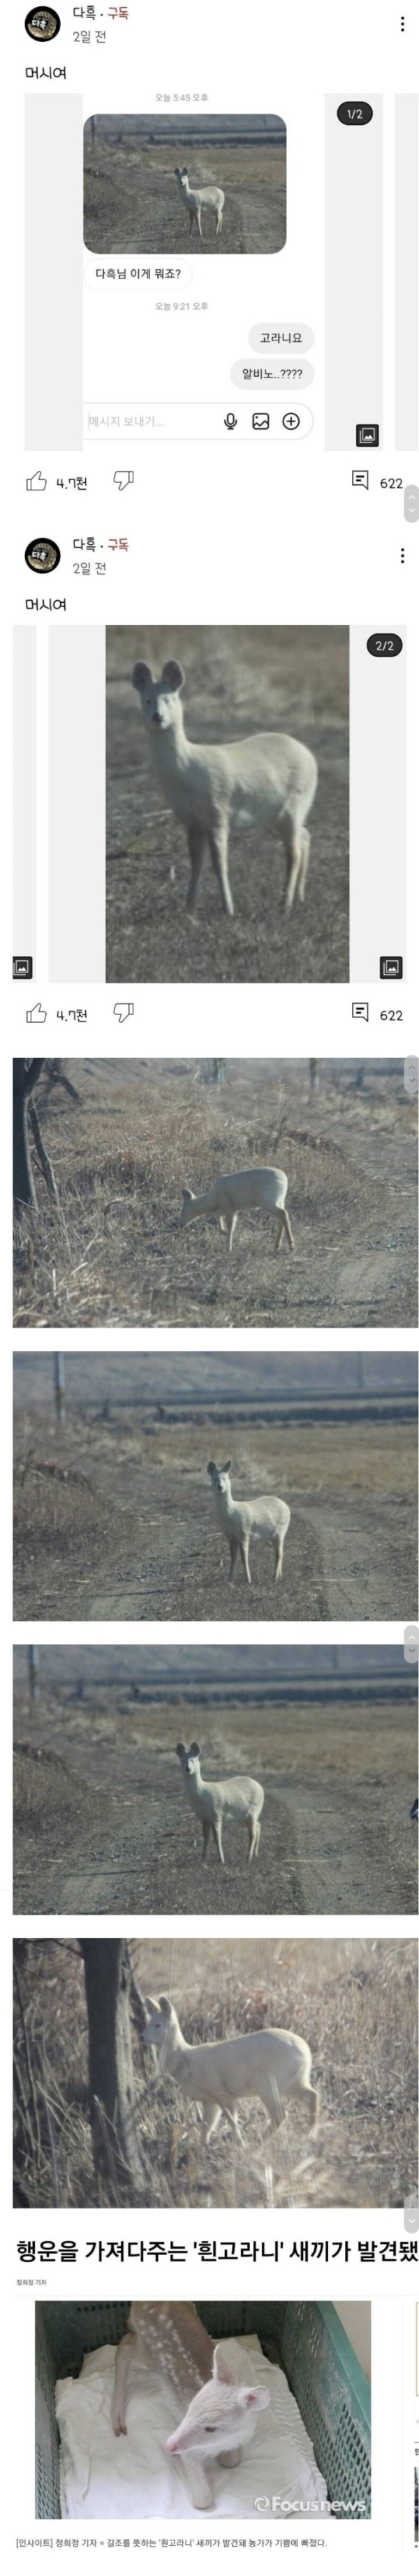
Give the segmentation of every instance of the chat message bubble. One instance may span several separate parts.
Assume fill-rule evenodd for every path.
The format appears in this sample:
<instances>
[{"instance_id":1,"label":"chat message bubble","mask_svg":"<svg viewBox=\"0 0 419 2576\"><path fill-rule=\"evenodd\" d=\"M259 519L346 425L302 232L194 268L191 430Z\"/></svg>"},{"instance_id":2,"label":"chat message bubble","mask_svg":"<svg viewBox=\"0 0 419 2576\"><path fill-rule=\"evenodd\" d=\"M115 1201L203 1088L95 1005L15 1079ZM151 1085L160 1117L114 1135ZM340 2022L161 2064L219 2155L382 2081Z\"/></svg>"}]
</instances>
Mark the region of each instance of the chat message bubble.
<instances>
[{"instance_id":1,"label":"chat message bubble","mask_svg":"<svg viewBox=\"0 0 419 2576\"><path fill-rule=\"evenodd\" d=\"M312 366L303 361L289 364L272 358L266 367L252 366L248 359L235 362L230 371L232 383L245 389L249 386L259 392L268 390L272 386L277 386L282 392L298 392L312 381L314 371Z\"/></svg>"},{"instance_id":2,"label":"chat message bubble","mask_svg":"<svg viewBox=\"0 0 419 2576\"><path fill-rule=\"evenodd\" d=\"M307 352L313 345L314 334L310 326L291 322L266 322L256 323L249 332L249 346L260 352L267 348L291 355L295 353Z\"/></svg>"}]
</instances>

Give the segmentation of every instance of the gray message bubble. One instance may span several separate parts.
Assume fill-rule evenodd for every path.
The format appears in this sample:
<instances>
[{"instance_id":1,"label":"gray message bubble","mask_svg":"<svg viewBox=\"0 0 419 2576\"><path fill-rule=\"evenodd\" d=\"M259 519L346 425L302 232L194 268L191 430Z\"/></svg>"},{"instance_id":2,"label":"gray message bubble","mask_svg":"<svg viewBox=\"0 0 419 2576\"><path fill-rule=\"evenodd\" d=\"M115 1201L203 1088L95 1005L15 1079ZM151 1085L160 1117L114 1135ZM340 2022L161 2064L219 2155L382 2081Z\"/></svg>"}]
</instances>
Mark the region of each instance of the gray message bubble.
<instances>
[{"instance_id":1,"label":"gray message bubble","mask_svg":"<svg viewBox=\"0 0 419 2576\"><path fill-rule=\"evenodd\" d=\"M296 395L313 380L313 366L297 359L288 363L272 355L269 360L266 370L252 366L248 359L235 362L230 372L233 383L266 399L273 386L292 398Z\"/></svg>"},{"instance_id":2,"label":"gray message bubble","mask_svg":"<svg viewBox=\"0 0 419 2576\"><path fill-rule=\"evenodd\" d=\"M412 2199L404 2205L404 2224L406 2233L416 2236L419 2231L419 2202Z\"/></svg>"},{"instance_id":3,"label":"gray message bubble","mask_svg":"<svg viewBox=\"0 0 419 2576\"><path fill-rule=\"evenodd\" d=\"M419 1090L419 1058L415 1056L410 1056L404 1059L404 1087L409 1096L413 1097L417 1095Z\"/></svg>"},{"instance_id":4,"label":"gray message bubble","mask_svg":"<svg viewBox=\"0 0 419 2576\"><path fill-rule=\"evenodd\" d=\"M307 352L313 344L314 334L310 326L278 321L274 322L264 322L253 325L249 333L249 346L262 353L267 349L291 360L302 352Z\"/></svg>"}]
</instances>

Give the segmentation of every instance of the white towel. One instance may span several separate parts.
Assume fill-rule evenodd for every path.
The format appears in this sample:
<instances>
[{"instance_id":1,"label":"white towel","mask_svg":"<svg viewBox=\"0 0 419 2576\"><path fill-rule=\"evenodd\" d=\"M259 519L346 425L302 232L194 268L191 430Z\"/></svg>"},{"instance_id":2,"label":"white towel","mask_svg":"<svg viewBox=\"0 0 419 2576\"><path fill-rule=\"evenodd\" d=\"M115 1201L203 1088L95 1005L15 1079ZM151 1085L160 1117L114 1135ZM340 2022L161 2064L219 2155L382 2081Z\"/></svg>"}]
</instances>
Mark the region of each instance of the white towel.
<instances>
[{"instance_id":1,"label":"white towel","mask_svg":"<svg viewBox=\"0 0 419 2576\"><path fill-rule=\"evenodd\" d=\"M60 2438L61 2517L82 2520L137 2520L150 2517L208 2520L191 2502L181 2461L165 2452L165 2440L174 2427L174 2400L169 2388L164 2393L149 2369L134 2358L130 2367L127 2402L127 2437L114 2438L110 2416L116 2347L107 2345L86 2356L79 2379L68 2377L56 2382L56 2409ZM316 2464L313 2447L283 2372L263 2358L257 2336L223 2340L223 2347L240 2379L269 2388L270 2407L258 2415L255 2435L235 2468L221 2468L216 2460L209 2463L214 2499L212 2510L216 2517L254 2518L262 2525L274 2513L278 2526L294 2516L298 2520L328 2517L327 2485Z\"/></svg>"}]
</instances>

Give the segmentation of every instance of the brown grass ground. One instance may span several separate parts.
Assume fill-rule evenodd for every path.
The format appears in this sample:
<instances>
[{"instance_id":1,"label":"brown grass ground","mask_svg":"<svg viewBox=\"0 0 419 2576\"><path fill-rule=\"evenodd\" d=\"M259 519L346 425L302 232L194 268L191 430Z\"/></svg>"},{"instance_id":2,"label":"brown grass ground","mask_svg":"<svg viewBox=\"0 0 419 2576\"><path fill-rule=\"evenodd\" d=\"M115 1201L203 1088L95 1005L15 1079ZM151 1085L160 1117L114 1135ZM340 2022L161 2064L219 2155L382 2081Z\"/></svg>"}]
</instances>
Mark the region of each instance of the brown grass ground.
<instances>
[{"instance_id":1,"label":"brown grass ground","mask_svg":"<svg viewBox=\"0 0 419 2576\"><path fill-rule=\"evenodd\" d=\"M99 117L93 142L90 120L84 128L84 240L89 251L100 254L206 258L248 254L264 256L280 252L286 240L286 144L280 133L277 144L240 140L237 144L200 133L198 120L191 120L191 137L187 144L176 140L176 118L173 119L173 139L165 132L158 138L158 118L151 121L153 139L126 133L122 142L106 139ZM175 173L176 166L188 167L190 185L219 185L225 192L222 229L216 240L214 214L203 212L201 239L195 223L191 233L187 206L183 204Z\"/></svg>"},{"instance_id":2,"label":"brown grass ground","mask_svg":"<svg viewBox=\"0 0 419 2576\"><path fill-rule=\"evenodd\" d=\"M203 1709L199 1700L182 1702L180 1691L157 1706L137 1706L122 1685L90 1686L87 1701L46 1688L42 1678L40 1702L31 1712L24 1688L15 1691L14 1812L14 1905L16 1914L193 1915L417 1914L417 1827L409 1816L417 1784L417 1703L378 1703L360 1686L355 1705L340 1701L338 1691L330 1703L264 1705L262 1696L251 1704ZM258 1862L248 1868L246 1836L229 1824L224 1829L225 1867L220 1868L213 1845L207 1866L202 1867L202 1827L187 1803L175 1750L177 1740L200 1742L204 1779L251 1772L264 1786L265 1800Z\"/></svg>"},{"instance_id":3,"label":"brown grass ground","mask_svg":"<svg viewBox=\"0 0 419 2576\"><path fill-rule=\"evenodd\" d=\"M291 2105L275 2137L268 2137L266 2113L255 2100L240 2105L240 2143L236 2148L224 2124L210 2148L204 2148L197 2106L185 2108L177 2087L147 2084L147 2062L135 2036L139 2135L146 2179L144 2206L159 2208L321 2207L400 2208L416 2194L418 2136L415 2043L417 1992L417 1943L403 1940L192 1940L188 1936L132 1943L132 1957L142 1991L172 1993L188 2041L219 2038L268 2025L294 2029L310 2042L314 2079L321 2089L321 2118L317 2141L309 2134L304 2106ZM25 2046L19 2009L16 2021L16 2199L25 2192L29 2206L90 2207L95 2197L87 2103L87 2037L82 1960L76 1943L29 1942L21 1966L22 1997L33 2082L33 2147L23 2147L21 2100L26 2081Z\"/></svg>"},{"instance_id":4,"label":"brown grass ground","mask_svg":"<svg viewBox=\"0 0 419 2576\"><path fill-rule=\"evenodd\" d=\"M115 627L107 629L107 978L112 982L331 982L349 979L349 630L345 627ZM194 924L186 914L188 865L185 830L168 809L150 762L146 734L131 677L134 660L145 659L158 674L168 656L179 659L186 674L184 698L186 732L193 741L228 742L261 731L287 731L315 751L320 776L310 819L311 851L305 901L285 915L285 859L278 837L273 830L238 829L231 835L230 872L235 918L226 920L210 862L204 869Z\"/></svg>"},{"instance_id":5,"label":"brown grass ground","mask_svg":"<svg viewBox=\"0 0 419 2576\"><path fill-rule=\"evenodd\" d=\"M14 1320L17 1326L152 1325L295 1327L417 1326L417 1105L404 1091L402 1066L365 1065L362 1090L356 1088L357 1068L332 1059L320 1063L318 1093L310 1094L309 1065L303 1061L228 1061L220 1083L211 1082L208 1063L88 1059L67 1065L79 1095L77 1102L42 1079L37 1096L43 1133L60 1191L57 1212L32 1153L39 1212L20 1211L14 1238ZM214 1221L201 1220L183 1233L178 1226L184 1184L198 1193L211 1186L221 1172L273 1161L288 1172L288 1201L296 1253L276 1252L274 1220L251 1211L241 1217L230 1259Z\"/></svg>"}]
</instances>

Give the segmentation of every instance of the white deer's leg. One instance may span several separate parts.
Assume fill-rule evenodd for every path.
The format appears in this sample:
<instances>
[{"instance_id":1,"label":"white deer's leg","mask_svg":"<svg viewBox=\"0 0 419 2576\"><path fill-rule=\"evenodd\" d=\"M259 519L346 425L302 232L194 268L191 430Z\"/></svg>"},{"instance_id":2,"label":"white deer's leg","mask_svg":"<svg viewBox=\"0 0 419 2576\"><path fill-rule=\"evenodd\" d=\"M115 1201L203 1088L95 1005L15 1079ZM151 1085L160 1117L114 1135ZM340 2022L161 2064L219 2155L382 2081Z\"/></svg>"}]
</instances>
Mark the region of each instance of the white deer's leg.
<instances>
[{"instance_id":1,"label":"white deer's leg","mask_svg":"<svg viewBox=\"0 0 419 2576\"><path fill-rule=\"evenodd\" d=\"M295 1243L287 1210L283 1209L283 1224L291 1252L295 1250Z\"/></svg>"},{"instance_id":2,"label":"white deer's leg","mask_svg":"<svg viewBox=\"0 0 419 2576\"><path fill-rule=\"evenodd\" d=\"M272 2106L268 2106L268 2102L266 2102L265 2107L270 2108L269 2127L269 2132L276 2132L285 2117L285 2110L284 2105L278 2102L273 2103Z\"/></svg>"},{"instance_id":3,"label":"white deer's leg","mask_svg":"<svg viewBox=\"0 0 419 2576\"><path fill-rule=\"evenodd\" d=\"M187 899L187 909L190 916L195 913L200 880L205 854L205 835L199 826L193 825L188 828L187 837L191 868Z\"/></svg>"},{"instance_id":4,"label":"white deer's leg","mask_svg":"<svg viewBox=\"0 0 419 2576\"><path fill-rule=\"evenodd\" d=\"M223 218L223 209L219 209L217 217L217 225L216 229L217 235L221 233Z\"/></svg>"},{"instance_id":5,"label":"white deer's leg","mask_svg":"<svg viewBox=\"0 0 419 2576\"><path fill-rule=\"evenodd\" d=\"M240 1544L240 1553L247 1582L250 1587L251 1581L249 1561L249 1548L250 1542L247 1536Z\"/></svg>"},{"instance_id":6,"label":"white deer's leg","mask_svg":"<svg viewBox=\"0 0 419 2576\"><path fill-rule=\"evenodd\" d=\"M201 211L199 204L196 210L196 217L199 234L202 240L202 234Z\"/></svg>"},{"instance_id":7,"label":"white deer's leg","mask_svg":"<svg viewBox=\"0 0 419 2576\"><path fill-rule=\"evenodd\" d=\"M276 1538L274 1543L275 1553L275 1583L282 1578L284 1538L284 1534L280 1533Z\"/></svg>"},{"instance_id":8,"label":"white deer's leg","mask_svg":"<svg viewBox=\"0 0 419 2576\"><path fill-rule=\"evenodd\" d=\"M196 2457L189 2454L187 2459L182 2458L182 2465L190 2498L195 2507L200 2510L207 2510L211 2507L213 2500L211 2484L204 2463Z\"/></svg>"},{"instance_id":9,"label":"white deer's leg","mask_svg":"<svg viewBox=\"0 0 419 2576\"><path fill-rule=\"evenodd\" d=\"M230 1540L230 1561L229 1580L231 1581L233 1577L238 1550L238 1541L234 1540Z\"/></svg>"},{"instance_id":10,"label":"white deer's leg","mask_svg":"<svg viewBox=\"0 0 419 2576\"><path fill-rule=\"evenodd\" d=\"M207 1857L211 1828L210 1822L207 1818L203 1818L202 1821L203 1841L202 1860L205 1861Z\"/></svg>"},{"instance_id":11,"label":"white deer's leg","mask_svg":"<svg viewBox=\"0 0 419 2576\"><path fill-rule=\"evenodd\" d=\"M230 1254L231 1251L233 1239L237 1223L237 1211L233 1210L231 1215L228 1242L228 1251Z\"/></svg>"},{"instance_id":12,"label":"white deer's leg","mask_svg":"<svg viewBox=\"0 0 419 2576\"><path fill-rule=\"evenodd\" d=\"M222 2112L222 2104L216 2104L213 2109L205 2137L205 2144L208 2144L217 2131L221 2122Z\"/></svg>"},{"instance_id":13,"label":"white deer's leg","mask_svg":"<svg viewBox=\"0 0 419 2576\"><path fill-rule=\"evenodd\" d=\"M301 838L299 828L293 820L286 842L289 865L286 896L286 911L290 911L293 905L295 893L299 879L302 860Z\"/></svg>"},{"instance_id":14,"label":"white deer's leg","mask_svg":"<svg viewBox=\"0 0 419 2576\"><path fill-rule=\"evenodd\" d=\"M240 2135L237 2106L232 2111L227 2093L223 2092L211 2118L206 2138L206 2144L219 2127L222 2116L227 2121L228 2125L232 2127L236 2137Z\"/></svg>"},{"instance_id":15,"label":"white deer's leg","mask_svg":"<svg viewBox=\"0 0 419 2576\"><path fill-rule=\"evenodd\" d=\"M282 1245L284 1230L284 1214L282 1210L278 1210L277 1240L277 1250L279 1251Z\"/></svg>"},{"instance_id":16,"label":"white deer's leg","mask_svg":"<svg viewBox=\"0 0 419 2576\"><path fill-rule=\"evenodd\" d=\"M222 1837L221 1818L217 1817L212 1824L212 1832L220 1862L224 1866L224 1856L222 1842Z\"/></svg>"},{"instance_id":17,"label":"white deer's leg","mask_svg":"<svg viewBox=\"0 0 419 2576\"><path fill-rule=\"evenodd\" d=\"M126 2433L126 2394L127 2380L130 2363L135 2349L135 2336L132 2330L128 2330L117 2350L115 2365L115 2370L112 2403L112 2423L114 2434L118 2436Z\"/></svg>"},{"instance_id":18,"label":"white deer's leg","mask_svg":"<svg viewBox=\"0 0 419 2576\"><path fill-rule=\"evenodd\" d=\"M224 909L229 917L233 917L234 909L229 882L228 869L228 828L226 824L221 823L209 833L210 851L213 865L220 887Z\"/></svg>"},{"instance_id":19,"label":"white deer's leg","mask_svg":"<svg viewBox=\"0 0 419 2576\"><path fill-rule=\"evenodd\" d=\"M279 827L288 863L286 897L286 910L291 911L296 891L304 869L305 857L305 831L300 819L298 798L290 797L289 803L282 815Z\"/></svg>"},{"instance_id":20,"label":"white deer's leg","mask_svg":"<svg viewBox=\"0 0 419 2576\"><path fill-rule=\"evenodd\" d=\"M310 853L310 835L306 827L301 827L301 831L300 835L302 847L302 857L298 890L300 902L304 901L304 896L308 870Z\"/></svg>"}]
</instances>

